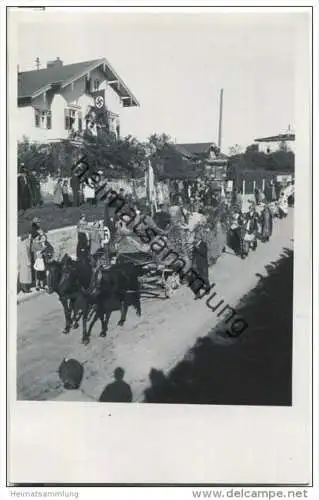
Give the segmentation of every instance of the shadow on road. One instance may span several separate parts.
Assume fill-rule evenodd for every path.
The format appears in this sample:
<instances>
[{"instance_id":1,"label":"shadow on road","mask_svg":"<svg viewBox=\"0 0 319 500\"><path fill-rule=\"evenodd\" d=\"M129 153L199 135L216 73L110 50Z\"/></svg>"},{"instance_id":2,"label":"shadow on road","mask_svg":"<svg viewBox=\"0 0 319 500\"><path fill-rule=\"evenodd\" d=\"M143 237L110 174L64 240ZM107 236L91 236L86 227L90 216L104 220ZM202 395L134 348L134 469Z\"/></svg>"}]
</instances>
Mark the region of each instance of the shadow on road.
<instances>
[{"instance_id":1,"label":"shadow on road","mask_svg":"<svg viewBox=\"0 0 319 500\"><path fill-rule=\"evenodd\" d=\"M123 380L125 372L121 367L117 367L114 371L114 381L106 386L101 395L98 402L132 402L132 393L130 385Z\"/></svg>"},{"instance_id":2,"label":"shadow on road","mask_svg":"<svg viewBox=\"0 0 319 500\"><path fill-rule=\"evenodd\" d=\"M145 392L145 403L166 403L244 405L264 405L287 406L291 405L292 383L292 331L293 309L293 251L285 247L279 260L265 267L267 276L258 275L260 280L257 286L243 298L237 309L238 314L246 320L250 326L241 337L235 340L227 338L219 326L202 338L198 338L195 344L182 361L166 377L162 371L152 369L150 373L150 386Z\"/></svg>"}]
</instances>

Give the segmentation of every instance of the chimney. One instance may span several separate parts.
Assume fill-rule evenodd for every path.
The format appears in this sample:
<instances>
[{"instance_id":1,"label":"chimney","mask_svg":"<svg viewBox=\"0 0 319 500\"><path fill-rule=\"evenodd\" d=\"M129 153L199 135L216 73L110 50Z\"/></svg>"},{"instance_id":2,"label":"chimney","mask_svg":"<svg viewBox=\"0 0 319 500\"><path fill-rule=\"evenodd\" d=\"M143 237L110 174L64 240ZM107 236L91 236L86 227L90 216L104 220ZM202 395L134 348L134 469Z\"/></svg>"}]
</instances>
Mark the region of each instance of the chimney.
<instances>
[{"instance_id":1,"label":"chimney","mask_svg":"<svg viewBox=\"0 0 319 500\"><path fill-rule=\"evenodd\" d=\"M63 66L63 62L58 56L55 60L51 60L47 62L47 68L57 67L61 67Z\"/></svg>"}]
</instances>

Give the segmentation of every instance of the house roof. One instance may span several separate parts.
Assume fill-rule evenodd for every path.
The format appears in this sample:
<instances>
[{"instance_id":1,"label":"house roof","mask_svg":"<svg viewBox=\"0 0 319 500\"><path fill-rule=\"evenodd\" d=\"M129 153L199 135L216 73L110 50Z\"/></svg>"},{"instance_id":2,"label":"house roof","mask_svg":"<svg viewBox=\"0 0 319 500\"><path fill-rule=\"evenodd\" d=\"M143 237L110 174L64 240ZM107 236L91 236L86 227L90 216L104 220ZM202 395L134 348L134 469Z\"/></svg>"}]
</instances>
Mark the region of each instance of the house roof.
<instances>
[{"instance_id":1,"label":"house roof","mask_svg":"<svg viewBox=\"0 0 319 500\"><path fill-rule=\"evenodd\" d=\"M286 134L280 134L275 136L271 136L263 138L259 138L255 139L255 142L276 142L291 141L295 141L295 134L288 133Z\"/></svg>"},{"instance_id":2,"label":"house roof","mask_svg":"<svg viewBox=\"0 0 319 500\"><path fill-rule=\"evenodd\" d=\"M176 149L182 154L185 156L190 157L194 156L207 154L213 144L215 143L212 142L208 143L191 143L175 144ZM227 157L228 156L220 152L219 157L221 159L226 159Z\"/></svg>"},{"instance_id":3,"label":"house roof","mask_svg":"<svg viewBox=\"0 0 319 500\"><path fill-rule=\"evenodd\" d=\"M174 145L182 152L183 151L189 153L187 154L195 155L207 153L213 143L212 142L210 143L186 143L178 144Z\"/></svg>"},{"instance_id":4,"label":"house roof","mask_svg":"<svg viewBox=\"0 0 319 500\"><path fill-rule=\"evenodd\" d=\"M80 78L90 71L100 67L109 83L109 86L119 95L125 107L132 106L139 106L139 102L118 75L105 58L66 65L61 64L57 64L48 68L23 72L18 73L18 99L33 98L52 88L63 88Z\"/></svg>"}]
</instances>

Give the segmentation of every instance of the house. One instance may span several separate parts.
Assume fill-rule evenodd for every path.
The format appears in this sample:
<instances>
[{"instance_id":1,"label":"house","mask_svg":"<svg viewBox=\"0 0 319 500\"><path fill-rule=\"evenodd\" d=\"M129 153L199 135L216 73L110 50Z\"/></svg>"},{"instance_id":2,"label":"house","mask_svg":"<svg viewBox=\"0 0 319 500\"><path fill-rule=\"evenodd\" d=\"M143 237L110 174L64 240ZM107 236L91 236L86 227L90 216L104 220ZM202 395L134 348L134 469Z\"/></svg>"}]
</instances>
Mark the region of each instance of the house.
<instances>
[{"instance_id":1,"label":"house","mask_svg":"<svg viewBox=\"0 0 319 500\"><path fill-rule=\"evenodd\" d=\"M22 72L18 72L18 116L16 121L18 129L18 140L25 136L33 141L44 142L58 141L68 138L71 132L81 132L91 124L84 119L92 106L103 107L107 108L110 129L119 135L120 125L120 114L123 107L130 107L139 106L137 99L105 58L65 65L58 57L56 60L47 62L46 68Z\"/></svg>"},{"instance_id":2,"label":"house","mask_svg":"<svg viewBox=\"0 0 319 500\"><path fill-rule=\"evenodd\" d=\"M226 154L221 153L215 143L183 143L181 144L175 144L175 146L180 153L181 154L188 159L196 163L201 163L204 165L206 173L211 179L220 180L226 179L228 162Z\"/></svg>"},{"instance_id":3,"label":"house","mask_svg":"<svg viewBox=\"0 0 319 500\"><path fill-rule=\"evenodd\" d=\"M268 154L280 150L280 149L288 151L294 151L295 134L288 129L288 132L283 134L278 134L278 135L260 138L255 139L255 143L257 143L258 149L259 152L263 152Z\"/></svg>"}]
</instances>

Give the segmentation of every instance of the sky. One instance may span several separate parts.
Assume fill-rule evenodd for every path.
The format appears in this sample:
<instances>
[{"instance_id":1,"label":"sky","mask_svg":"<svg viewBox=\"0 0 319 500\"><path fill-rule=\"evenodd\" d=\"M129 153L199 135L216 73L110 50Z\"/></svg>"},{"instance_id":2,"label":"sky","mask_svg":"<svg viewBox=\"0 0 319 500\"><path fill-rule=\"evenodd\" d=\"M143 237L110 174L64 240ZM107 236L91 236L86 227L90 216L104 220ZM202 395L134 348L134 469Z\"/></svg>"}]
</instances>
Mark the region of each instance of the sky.
<instances>
[{"instance_id":1,"label":"sky","mask_svg":"<svg viewBox=\"0 0 319 500\"><path fill-rule=\"evenodd\" d=\"M50 12L37 13L37 18L20 19L18 25L17 61L21 71L35 68L35 60L38 56L44 67L48 60L58 57L66 64L105 57L114 68L140 102L140 108L124 108L121 117L121 127L124 135L131 134L143 140L153 133L167 133L177 142L217 142L220 88L224 89L222 149L226 154L231 146L238 144L243 148L252 143L255 138L285 132L290 124L294 129L295 38L300 14L292 13L199 13L112 13L102 10L98 13L85 12L80 9L72 9L72 13L62 12L58 14Z\"/></svg>"}]
</instances>

